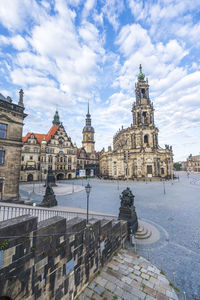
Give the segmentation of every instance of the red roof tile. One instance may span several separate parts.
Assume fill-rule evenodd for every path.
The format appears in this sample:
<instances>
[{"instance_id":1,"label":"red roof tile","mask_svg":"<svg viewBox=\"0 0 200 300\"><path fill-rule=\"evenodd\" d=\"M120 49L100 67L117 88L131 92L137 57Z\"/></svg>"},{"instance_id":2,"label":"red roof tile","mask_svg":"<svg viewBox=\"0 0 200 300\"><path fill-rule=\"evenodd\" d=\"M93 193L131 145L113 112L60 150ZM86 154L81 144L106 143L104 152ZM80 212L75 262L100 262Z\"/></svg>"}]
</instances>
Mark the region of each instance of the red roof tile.
<instances>
[{"instance_id":1,"label":"red roof tile","mask_svg":"<svg viewBox=\"0 0 200 300\"><path fill-rule=\"evenodd\" d=\"M27 141L31 134L33 134L37 140L39 144L40 142L40 145L43 140L45 137L46 142L50 141L50 140L55 134L58 128L58 127L55 123L48 132L47 134L31 133L32 132L27 133L25 137L22 137L22 142L25 143Z\"/></svg>"}]
</instances>

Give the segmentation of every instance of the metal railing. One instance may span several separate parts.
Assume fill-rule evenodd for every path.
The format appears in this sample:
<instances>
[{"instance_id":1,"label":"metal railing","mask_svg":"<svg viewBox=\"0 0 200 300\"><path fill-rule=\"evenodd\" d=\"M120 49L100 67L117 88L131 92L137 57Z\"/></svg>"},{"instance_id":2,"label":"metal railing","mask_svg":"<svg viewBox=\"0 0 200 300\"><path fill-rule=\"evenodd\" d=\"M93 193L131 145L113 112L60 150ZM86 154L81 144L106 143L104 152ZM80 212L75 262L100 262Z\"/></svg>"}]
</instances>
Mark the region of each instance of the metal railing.
<instances>
[{"instance_id":1,"label":"metal railing","mask_svg":"<svg viewBox=\"0 0 200 300\"><path fill-rule=\"evenodd\" d=\"M86 218L86 213L82 212L63 211L59 210L50 209L46 208L28 207L13 206L3 205L0 204L0 221L4 221L10 219L28 214L32 216L34 216L38 217L39 222L50 218L56 216L60 216L69 220L76 217L85 218ZM115 219L119 218L115 215L98 214L94 213L89 213L89 218L102 219L109 219L107 220Z\"/></svg>"}]
</instances>

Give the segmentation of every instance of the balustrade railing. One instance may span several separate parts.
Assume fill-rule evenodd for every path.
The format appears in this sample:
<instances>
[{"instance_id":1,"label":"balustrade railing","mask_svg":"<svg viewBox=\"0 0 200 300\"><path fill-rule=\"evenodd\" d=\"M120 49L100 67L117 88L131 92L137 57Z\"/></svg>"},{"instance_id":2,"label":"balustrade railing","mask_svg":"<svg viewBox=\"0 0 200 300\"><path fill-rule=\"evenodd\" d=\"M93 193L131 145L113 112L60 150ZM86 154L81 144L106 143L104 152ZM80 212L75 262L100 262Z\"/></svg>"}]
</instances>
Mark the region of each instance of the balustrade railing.
<instances>
[{"instance_id":1,"label":"balustrade railing","mask_svg":"<svg viewBox=\"0 0 200 300\"><path fill-rule=\"evenodd\" d=\"M27 214L38 217L39 222L50 218L56 216L60 216L65 218L68 220L73 219L71 218L77 217L86 218L86 213L82 212L77 212L56 210L52 209L35 207L13 206L8 205L0 204L0 221L2 221L10 219ZM117 219L117 215L107 215L103 214L89 213L89 218L102 219L106 219L110 220L113 219Z\"/></svg>"}]
</instances>

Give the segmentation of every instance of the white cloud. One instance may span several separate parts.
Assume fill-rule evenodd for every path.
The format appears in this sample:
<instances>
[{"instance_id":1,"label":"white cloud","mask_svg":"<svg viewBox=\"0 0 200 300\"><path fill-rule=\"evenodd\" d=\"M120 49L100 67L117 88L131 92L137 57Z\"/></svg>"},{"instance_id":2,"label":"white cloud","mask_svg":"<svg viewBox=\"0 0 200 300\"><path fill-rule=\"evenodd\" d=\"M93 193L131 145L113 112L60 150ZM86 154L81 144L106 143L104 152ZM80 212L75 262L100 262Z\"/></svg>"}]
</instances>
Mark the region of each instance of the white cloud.
<instances>
[{"instance_id":1,"label":"white cloud","mask_svg":"<svg viewBox=\"0 0 200 300\"><path fill-rule=\"evenodd\" d=\"M106 3L102 9L102 11L104 15L108 20L115 30L117 30L119 26L119 17L124 8L124 1L122 0L107 0Z\"/></svg>"}]
</instances>

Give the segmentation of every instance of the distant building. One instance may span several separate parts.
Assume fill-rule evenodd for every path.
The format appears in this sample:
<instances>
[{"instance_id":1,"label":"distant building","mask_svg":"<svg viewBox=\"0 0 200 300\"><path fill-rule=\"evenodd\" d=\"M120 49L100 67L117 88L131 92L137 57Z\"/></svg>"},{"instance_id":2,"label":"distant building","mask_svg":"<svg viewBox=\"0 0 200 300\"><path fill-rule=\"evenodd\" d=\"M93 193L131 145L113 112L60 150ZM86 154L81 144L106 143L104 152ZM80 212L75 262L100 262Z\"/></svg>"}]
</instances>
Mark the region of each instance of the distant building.
<instances>
[{"instance_id":1,"label":"distant building","mask_svg":"<svg viewBox=\"0 0 200 300\"><path fill-rule=\"evenodd\" d=\"M190 172L200 172L200 155L192 156L192 154L190 154L187 160L187 171Z\"/></svg>"},{"instance_id":2,"label":"distant building","mask_svg":"<svg viewBox=\"0 0 200 300\"><path fill-rule=\"evenodd\" d=\"M10 97L5 98L1 93L0 96L0 194L1 200L14 199L18 200L19 194L19 189L20 167L21 159L22 143L22 139L23 119L27 116L24 112L23 95L23 90L20 90L19 95L19 100L18 104L14 104Z\"/></svg>"},{"instance_id":3,"label":"distant building","mask_svg":"<svg viewBox=\"0 0 200 300\"><path fill-rule=\"evenodd\" d=\"M180 171L187 171L187 161L183 161L179 162L180 164Z\"/></svg>"},{"instance_id":4,"label":"distant building","mask_svg":"<svg viewBox=\"0 0 200 300\"><path fill-rule=\"evenodd\" d=\"M30 132L26 134L26 136L22 138L23 144L21 159L21 164L20 181L29 181L46 180L47 169L52 169L57 180L64 179L76 178L77 157L77 148L73 144L70 137L67 134L62 124L59 119L58 111L56 111L53 122L52 121L53 125L50 129L47 134L42 134Z\"/></svg>"},{"instance_id":5,"label":"distant building","mask_svg":"<svg viewBox=\"0 0 200 300\"><path fill-rule=\"evenodd\" d=\"M171 146L165 145L165 149L161 148L158 143L158 129L155 125L154 120L154 108L149 96L149 88L148 79L145 80L145 76L142 72L142 68L140 64L140 72L138 76L138 81L135 86L136 100L133 104L132 110L133 120L133 124L127 128L123 128L117 132L113 139L113 151L110 146L107 152L103 149L100 155L100 172L102 176L109 177L117 179L118 178L140 179L151 178L157 179L162 178L171 178L173 175L173 154Z\"/></svg>"},{"instance_id":6,"label":"distant building","mask_svg":"<svg viewBox=\"0 0 200 300\"><path fill-rule=\"evenodd\" d=\"M82 147L78 149L77 154L77 171L81 170L85 170L87 176L94 176L99 174L99 153L95 151L95 147L94 134L95 133L94 129L91 125L91 116L89 112L89 103L88 106L88 111L86 115L86 120L85 125L82 132L83 136L82 145Z\"/></svg>"}]
</instances>

